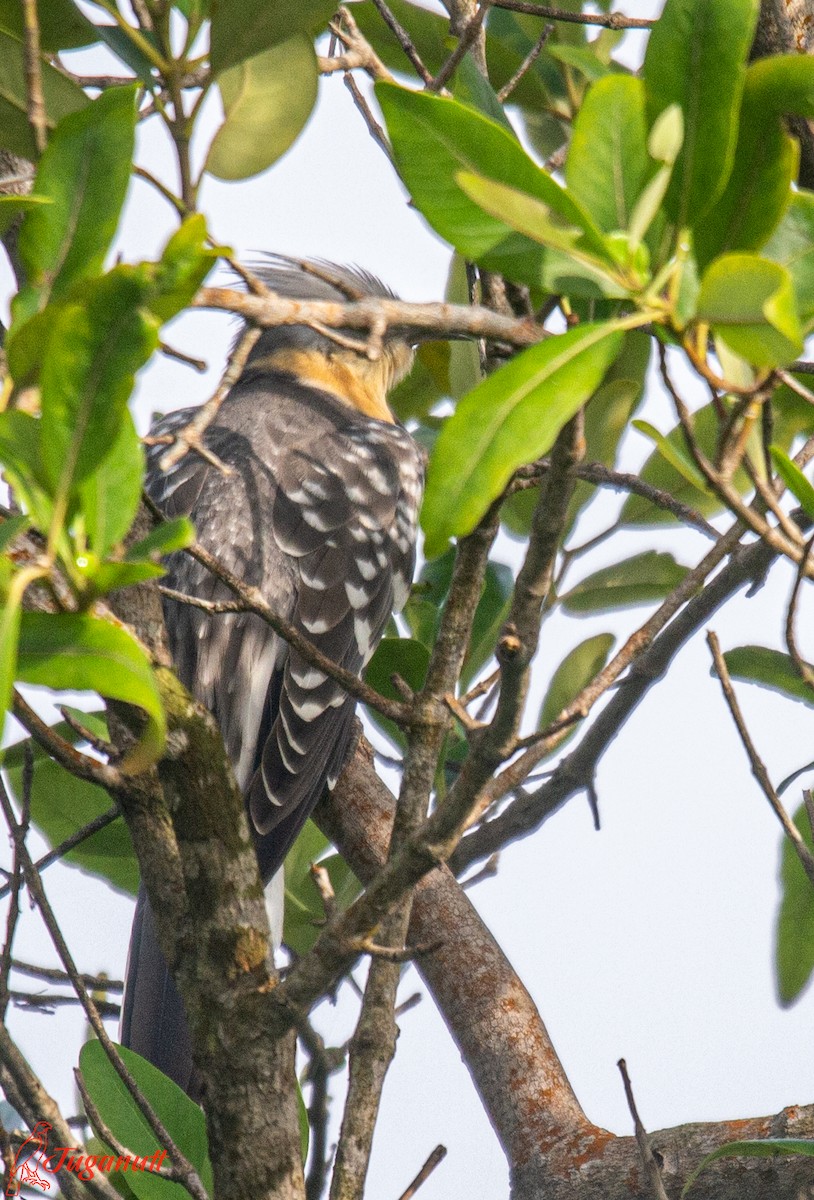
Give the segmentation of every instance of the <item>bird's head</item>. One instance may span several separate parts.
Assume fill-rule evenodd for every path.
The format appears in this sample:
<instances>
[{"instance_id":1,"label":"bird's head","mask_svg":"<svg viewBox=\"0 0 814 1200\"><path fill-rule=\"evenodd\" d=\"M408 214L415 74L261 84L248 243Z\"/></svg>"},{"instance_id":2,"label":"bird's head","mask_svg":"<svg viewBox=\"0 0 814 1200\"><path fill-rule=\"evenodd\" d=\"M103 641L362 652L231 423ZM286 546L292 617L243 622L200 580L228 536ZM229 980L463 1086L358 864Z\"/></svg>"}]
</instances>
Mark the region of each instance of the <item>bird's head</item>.
<instances>
[{"instance_id":1,"label":"bird's head","mask_svg":"<svg viewBox=\"0 0 814 1200\"><path fill-rule=\"evenodd\" d=\"M374 357L341 343L313 326L287 325L263 330L247 362L247 371L286 371L302 382L328 391L367 415L390 422L394 419L387 402L387 394L409 373L413 360L414 349L401 332L386 333L379 357ZM265 285L283 298L302 301L323 300L344 303L371 297L395 299L395 294L373 275L355 267L341 266L317 260L300 260L277 255L270 255L252 269ZM336 331L342 338L362 340L365 335L359 331L341 329Z\"/></svg>"}]
</instances>

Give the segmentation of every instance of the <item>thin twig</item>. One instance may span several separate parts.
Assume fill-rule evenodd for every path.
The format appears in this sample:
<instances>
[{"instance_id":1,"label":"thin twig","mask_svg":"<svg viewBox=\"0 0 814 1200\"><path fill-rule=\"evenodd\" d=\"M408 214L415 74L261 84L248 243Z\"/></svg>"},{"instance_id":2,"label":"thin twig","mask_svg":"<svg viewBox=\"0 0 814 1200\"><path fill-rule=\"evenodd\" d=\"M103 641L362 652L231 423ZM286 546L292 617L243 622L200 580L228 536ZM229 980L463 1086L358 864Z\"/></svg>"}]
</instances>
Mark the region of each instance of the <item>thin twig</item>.
<instances>
[{"instance_id":1,"label":"thin twig","mask_svg":"<svg viewBox=\"0 0 814 1200\"><path fill-rule=\"evenodd\" d=\"M718 639L713 631L708 631L707 640L712 655L715 672L719 679L723 693L742 743L749 759L752 773L758 782L796 852L807 875L814 887L814 856L794 823L786 812L771 782L765 765L759 755L750 736L736 697Z\"/></svg>"},{"instance_id":2,"label":"thin twig","mask_svg":"<svg viewBox=\"0 0 814 1200\"><path fill-rule=\"evenodd\" d=\"M340 56L333 56L327 59L318 57L318 66L321 73L330 73L340 70L347 72L357 68L364 69L375 81L392 81L393 77L360 30L350 11L345 5L338 9L339 20L330 23L329 28L334 36L344 45L346 53Z\"/></svg>"},{"instance_id":3,"label":"thin twig","mask_svg":"<svg viewBox=\"0 0 814 1200\"><path fill-rule=\"evenodd\" d=\"M25 962L15 958L12 962L12 969L23 975L53 983L71 983L70 978L66 972L58 968L45 967ZM90 975L83 973L80 977L85 987L94 991L108 991L118 994L123 993L124 984L121 980L110 979L104 975Z\"/></svg>"},{"instance_id":4,"label":"thin twig","mask_svg":"<svg viewBox=\"0 0 814 1200\"><path fill-rule=\"evenodd\" d=\"M430 1154L418 1174L401 1195L398 1200L412 1200L418 1190L447 1155L447 1148L439 1144Z\"/></svg>"},{"instance_id":5,"label":"thin twig","mask_svg":"<svg viewBox=\"0 0 814 1200\"><path fill-rule=\"evenodd\" d=\"M99 785L115 795L120 793L124 785L124 780L119 770L114 766L100 762L78 751L44 722L28 704L16 689L13 694L13 712L15 717L40 746L56 761L77 777Z\"/></svg>"},{"instance_id":6,"label":"thin twig","mask_svg":"<svg viewBox=\"0 0 814 1200\"><path fill-rule=\"evenodd\" d=\"M630 17L620 13L598 14L579 13L521 0L493 0L493 7L540 17L550 20L577 24L598 26L615 30L636 29L651 29L655 23L654 19Z\"/></svg>"},{"instance_id":7,"label":"thin twig","mask_svg":"<svg viewBox=\"0 0 814 1200\"><path fill-rule=\"evenodd\" d=\"M343 82L353 98L353 102L363 118L369 132L374 141L384 153L389 161L393 162L392 151L385 132L383 128L376 119L361 90L350 72L346 72L343 77Z\"/></svg>"},{"instance_id":8,"label":"thin twig","mask_svg":"<svg viewBox=\"0 0 814 1200\"><path fill-rule=\"evenodd\" d=\"M434 79L427 86L429 91L440 92L456 70L464 56L472 46L480 31L487 13L491 5L489 0L481 0L478 10L468 23L459 38L455 48L443 64Z\"/></svg>"},{"instance_id":9,"label":"thin twig","mask_svg":"<svg viewBox=\"0 0 814 1200\"><path fill-rule=\"evenodd\" d=\"M647 1133L639 1117L626 1064L624 1059L619 1059L617 1065L622 1077L626 1097L629 1109L634 1122L634 1128L636 1140L645 1169L653 1192L654 1200L668 1200L658 1164L653 1153Z\"/></svg>"},{"instance_id":10,"label":"thin twig","mask_svg":"<svg viewBox=\"0 0 814 1200\"><path fill-rule=\"evenodd\" d=\"M113 806L81 827L57 846L37 860L34 865L40 873L55 862L60 860L70 851L115 821L122 815L118 805ZM11 884L5 884L0 889L0 899L4 898L9 892Z\"/></svg>"},{"instance_id":11,"label":"thin twig","mask_svg":"<svg viewBox=\"0 0 814 1200\"><path fill-rule=\"evenodd\" d=\"M195 413L193 417L183 428L176 432L174 445L159 459L159 469L163 472L169 471L182 459L189 449L193 448L201 452L203 445L202 439L206 430L215 418L230 389L242 374L252 350L258 341L261 331L255 327L249 327L243 331L215 392Z\"/></svg>"},{"instance_id":12,"label":"thin twig","mask_svg":"<svg viewBox=\"0 0 814 1200\"><path fill-rule=\"evenodd\" d=\"M546 24L541 34L516 71L497 93L498 101L505 103L527 73L537 60L549 39L554 32L555 28L554 24Z\"/></svg>"},{"instance_id":13,"label":"thin twig","mask_svg":"<svg viewBox=\"0 0 814 1200\"><path fill-rule=\"evenodd\" d=\"M37 8L37 0L23 0L24 42L28 120L31 127L37 154L43 154L47 144L47 130L46 113L42 85L40 35Z\"/></svg>"},{"instance_id":14,"label":"thin twig","mask_svg":"<svg viewBox=\"0 0 814 1200\"><path fill-rule=\"evenodd\" d=\"M392 12L384 0L373 0L375 7L396 38L405 54L426 86L430 86L433 81L433 77L422 61L409 35Z\"/></svg>"},{"instance_id":15,"label":"thin twig","mask_svg":"<svg viewBox=\"0 0 814 1200\"><path fill-rule=\"evenodd\" d=\"M801 677L809 687L814 688L814 671L811 667L803 658L797 645L794 627L799 596L803 580L805 576L805 568L814 547L814 536L806 544L804 557L799 564L786 616L785 631L786 644L790 655Z\"/></svg>"}]
</instances>

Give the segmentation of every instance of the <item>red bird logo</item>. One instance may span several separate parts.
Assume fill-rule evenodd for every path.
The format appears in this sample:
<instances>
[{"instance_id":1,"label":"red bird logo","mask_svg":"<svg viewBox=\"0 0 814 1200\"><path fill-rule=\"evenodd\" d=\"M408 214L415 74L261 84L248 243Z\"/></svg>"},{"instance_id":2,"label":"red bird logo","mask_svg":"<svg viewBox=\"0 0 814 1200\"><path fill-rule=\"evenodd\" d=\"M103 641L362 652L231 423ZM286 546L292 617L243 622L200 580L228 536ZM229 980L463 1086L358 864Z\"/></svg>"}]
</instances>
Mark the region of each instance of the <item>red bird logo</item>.
<instances>
[{"instance_id":1,"label":"red bird logo","mask_svg":"<svg viewBox=\"0 0 814 1200\"><path fill-rule=\"evenodd\" d=\"M51 1183L38 1173L38 1162L44 1163L48 1156L48 1136L52 1127L47 1121L39 1121L19 1148L11 1168L6 1193L8 1197L18 1196L23 1184L33 1187L39 1187L44 1191L50 1190Z\"/></svg>"}]
</instances>

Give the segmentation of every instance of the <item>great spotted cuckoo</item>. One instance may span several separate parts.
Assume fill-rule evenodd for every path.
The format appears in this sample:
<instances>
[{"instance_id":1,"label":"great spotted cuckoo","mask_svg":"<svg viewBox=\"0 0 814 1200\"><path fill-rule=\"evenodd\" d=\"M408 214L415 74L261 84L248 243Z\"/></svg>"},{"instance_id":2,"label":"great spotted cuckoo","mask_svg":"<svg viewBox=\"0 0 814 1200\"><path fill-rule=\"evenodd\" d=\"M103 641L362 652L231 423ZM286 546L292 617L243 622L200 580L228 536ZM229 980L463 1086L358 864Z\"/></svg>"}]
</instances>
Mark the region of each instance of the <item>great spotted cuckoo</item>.
<instances>
[{"instance_id":1,"label":"great spotted cuckoo","mask_svg":"<svg viewBox=\"0 0 814 1200\"><path fill-rule=\"evenodd\" d=\"M164 474L158 465L167 441L150 450L147 483L148 492L165 516L190 515L200 543L237 576L260 589L271 607L305 634L319 650L344 668L359 674L369 660L392 613L405 603L414 567L417 513L423 482L423 455L388 408L387 393L410 369L413 349L403 336L386 336L379 357L371 357L306 325L289 325L264 330L204 438L207 446L229 473L192 451ZM334 784L350 748L355 703L335 681L308 663L257 616L244 613L216 614L167 598L164 618L179 679L214 713L246 804L264 884L279 876L284 857L324 789ZM123 1041L190 1091L193 1067L182 1005L157 943L153 916L143 891L139 898L131 942L122 1028ZM360 270L274 256L257 271L265 284L282 297L346 302L352 298L393 296L380 281ZM208 601L233 598L227 587L189 555L179 551L167 558L167 587ZM195 412L187 408L163 418L150 432L160 437L183 429ZM277 887L277 921L283 892Z\"/></svg>"}]
</instances>

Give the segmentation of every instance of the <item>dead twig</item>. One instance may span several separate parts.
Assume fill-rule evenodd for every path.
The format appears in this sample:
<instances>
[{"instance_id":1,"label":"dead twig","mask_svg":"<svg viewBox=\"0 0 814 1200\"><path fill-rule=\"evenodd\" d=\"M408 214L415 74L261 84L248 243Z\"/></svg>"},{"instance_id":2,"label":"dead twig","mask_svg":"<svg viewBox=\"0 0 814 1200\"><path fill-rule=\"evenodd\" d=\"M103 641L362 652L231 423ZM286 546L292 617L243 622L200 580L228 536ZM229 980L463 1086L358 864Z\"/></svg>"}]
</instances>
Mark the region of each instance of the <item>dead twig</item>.
<instances>
[{"instance_id":1,"label":"dead twig","mask_svg":"<svg viewBox=\"0 0 814 1200\"><path fill-rule=\"evenodd\" d=\"M619 1059L617 1065L622 1077L626 1097L629 1109L634 1122L634 1128L636 1140L645 1169L653 1192L654 1200L668 1200L662 1179L660 1169L650 1145L647 1133L639 1117L626 1064L624 1059Z\"/></svg>"}]
</instances>

